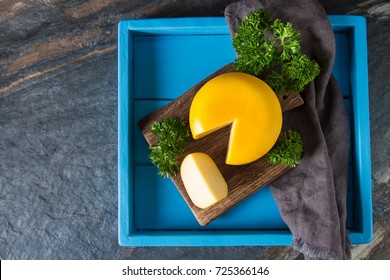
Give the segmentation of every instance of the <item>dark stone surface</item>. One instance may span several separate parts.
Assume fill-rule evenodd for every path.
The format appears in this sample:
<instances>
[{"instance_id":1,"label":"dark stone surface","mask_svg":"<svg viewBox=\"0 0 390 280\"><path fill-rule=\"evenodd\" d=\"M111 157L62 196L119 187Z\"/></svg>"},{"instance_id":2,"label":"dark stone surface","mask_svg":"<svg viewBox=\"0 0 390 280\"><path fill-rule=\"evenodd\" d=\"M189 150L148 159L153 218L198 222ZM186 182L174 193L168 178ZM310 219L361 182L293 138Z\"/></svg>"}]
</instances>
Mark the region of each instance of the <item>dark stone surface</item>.
<instances>
[{"instance_id":1,"label":"dark stone surface","mask_svg":"<svg viewBox=\"0 0 390 280\"><path fill-rule=\"evenodd\" d=\"M225 6L234 1L158 1L154 0L128 1L123 0L103 1L49 1L5 0L0 3L0 259L298 259L302 257L288 247L171 247L125 248L118 246L117 239L117 57L116 51L117 25L119 19L149 17L208 16L222 16ZM390 244L389 187L390 171L389 162L390 122L388 113L390 82L387 76L390 69L388 50L390 43L390 5L387 0L353 1L343 1L330 0L321 2L328 14L355 14L367 16L368 34L373 200L375 220L373 243L354 247L352 256L357 259L389 259Z\"/></svg>"},{"instance_id":2,"label":"dark stone surface","mask_svg":"<svg viewBox=\"0 0 390 280\"><path fill-rule=\"evenodd\" d=\"M0 169L2 174L0 178L1 192L0 201L1 205L0 258L117 258L120 250L117 244L116 230L117 178L116 153L117 134L116 77L115 66L107 69L106 65L115 65L117 55L111 54L101 58L89 60L82 64L70 66L29 84L28 87L20 87L2 96L0 100L0 125L2 129L0 141Z\"/></svg>"}]
</instances>

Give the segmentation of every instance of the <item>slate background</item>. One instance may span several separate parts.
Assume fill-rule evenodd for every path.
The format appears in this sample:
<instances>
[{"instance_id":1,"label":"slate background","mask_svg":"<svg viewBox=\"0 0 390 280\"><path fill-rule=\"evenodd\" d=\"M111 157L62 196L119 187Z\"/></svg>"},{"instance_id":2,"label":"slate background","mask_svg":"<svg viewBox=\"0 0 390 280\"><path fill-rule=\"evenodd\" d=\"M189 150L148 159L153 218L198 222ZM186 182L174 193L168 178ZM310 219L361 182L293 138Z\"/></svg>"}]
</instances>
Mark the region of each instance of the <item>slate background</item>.
<instances>
[{"instance_id":1,"label":"slate background","mask_svg":"<svg viewBox=\"0 0 390 280\"><path fill-rule=\"evenodd\" d=\"M110 1L56 0L35 1L19 0L5 0L0 2L0 259L299 259L303 257L288 247L172 247L126 248L118 246L117 237L117 22L122 19L152 17L204 16L222 16L224 8L233 1L168 1L146 0L137 1L114 0ZM328 14L353 14L366 16L368 24L368 34L372 171L374 218L374 240L371 244L355 246L352 251L353 259L390 259L390 189L389 144L390 136L388 111L390 83L388 76L390 69L388 49L390 45L390 3L385 0L355 1L342 1L330 0L321 2Z\"/></svg>"}]
</instances>

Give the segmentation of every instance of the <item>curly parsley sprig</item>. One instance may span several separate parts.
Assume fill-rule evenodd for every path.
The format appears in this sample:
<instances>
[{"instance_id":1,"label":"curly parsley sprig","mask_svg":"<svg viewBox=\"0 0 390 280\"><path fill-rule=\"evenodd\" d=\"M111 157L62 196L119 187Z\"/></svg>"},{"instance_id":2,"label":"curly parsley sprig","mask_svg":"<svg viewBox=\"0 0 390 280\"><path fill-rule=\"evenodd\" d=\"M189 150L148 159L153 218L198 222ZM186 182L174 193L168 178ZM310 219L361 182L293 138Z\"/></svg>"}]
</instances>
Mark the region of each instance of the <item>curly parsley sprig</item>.
<instances>
[{"instance_id":1,"label":"curly parsley sprig","mask_svg":"<svg viewBox=\"0 0 390 280\"><path fill-rule=\"evenodd\" d=\"M187 144L190 140L191 134L187 121L176 117L169 117L159 122L154 122L151 126L151 133L157 137L157 142L156 146L151 146L149 147L151 151L149 157L154 165L159 168L158 174L162 177L176 176L180 169L176 162L176 158L183 153Z\"/></svg>"},{"instance_id":2,"label":"curly parsley sprig","mask_svg":"<svg viewBox=\"0 0 390 280\"><path fill-rule=\"evenodd\" d=\"M305 55L301 53L300 38L300 33L290 22L284 23L279 19L273 19L270 14L260 9L256 10L244 17L239 27L236 31L233 38L233 46L238 56L235 61L234 66L237 71L251 74L257 76L262 75L265 81L275 92L279 93L285 91L301 92L307 84L311 82L320 73L320 68L316 61L310 59Z\"/></svg>"},{"instance_id":3,"label":"curly parsley sprig","mask_svg":"<svg viewBox=\"0 0 390 280\"><path fill-rule=\"evenodd\" d=\"M287 132L282 132L273 149L269 152L266 155L267 162L274 165L279 164L284 164L292 168L297 166L301 160L301 156L303 152L303 143L301 139L301 135L296 131L290 130Z\"/></svg>"}]
</instances>

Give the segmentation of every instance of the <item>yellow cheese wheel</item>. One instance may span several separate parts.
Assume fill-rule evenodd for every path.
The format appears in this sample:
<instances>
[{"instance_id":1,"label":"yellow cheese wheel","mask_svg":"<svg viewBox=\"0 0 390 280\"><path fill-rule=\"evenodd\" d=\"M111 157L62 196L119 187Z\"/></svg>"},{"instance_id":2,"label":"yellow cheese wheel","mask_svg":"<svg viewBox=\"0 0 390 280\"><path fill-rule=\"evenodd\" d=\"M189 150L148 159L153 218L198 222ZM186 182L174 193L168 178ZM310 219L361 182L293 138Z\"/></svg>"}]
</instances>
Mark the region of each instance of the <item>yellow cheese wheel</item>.
<instances>
[{"instance_id":1,"label":"yellow cheese wheel","mask_svg":"<svg viewBox=\"0 0 390 280\"><path fill-rule=\"evenodd\" d=\"M279 100L274 92L265 82L258 78L248 74L237 72L233 72L220 75L208 81L196 94L190 106L189 120L191 132L194 139L200 139L221 128L230 124L232 124L226 158L226 164L235 165L242 165L255 161L264 155L272 148L280 134L282 123L282 112Z\"/></svg>"},{"instance_id":2,"label":"yellow cheese wheel","mask_svg":"<svg viewBox=\"0 0 390 280\"><path fill-rule=\"evenodd\" d=\"M180 172L183 183L188 195L194 204L200 208L206 208L225 198L228 193L228 188L226 182L214 161L209 155L199 152L193 153L186 156L182 162Z\"/></svg>"}]
</instances>

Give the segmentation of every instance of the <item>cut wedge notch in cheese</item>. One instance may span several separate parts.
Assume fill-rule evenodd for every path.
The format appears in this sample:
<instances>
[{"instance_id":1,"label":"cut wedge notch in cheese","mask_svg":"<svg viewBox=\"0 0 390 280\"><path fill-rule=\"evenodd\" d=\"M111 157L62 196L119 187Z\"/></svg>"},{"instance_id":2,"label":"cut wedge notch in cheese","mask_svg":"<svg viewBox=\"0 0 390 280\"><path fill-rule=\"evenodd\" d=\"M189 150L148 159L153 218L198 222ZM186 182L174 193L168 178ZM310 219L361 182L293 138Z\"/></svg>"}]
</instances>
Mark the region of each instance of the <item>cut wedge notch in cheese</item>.
<instances>
[{"instance_id":1,"label":"cut wedge notch in cheese","mask_svg":"<svg viewBox=\"0 0 390 280\"><path fill-rule=\"evenodd\" d=\"M280 134L282 123L282 112L279 100L274 92L265 82L260 79L248 74L237 72L233 72L220 75L208 81L196 94L191 104L189 118L191 132L194 139L200 139L225 126L232 124L226 158L226 164L235 165L243 165L254 161L260 158L268 152L274 145Z\"/></svg>"},{"instance_id":2,"label":"cut wedge notch in cheese","mask_svg":"<svg viewBox=\"0 0 390 280\"><path fill-rule=\"evenodd\" d=\"M192 202L199 208L206 208L225 198L228 193L228 188L226 182L214 161L209 155L199 152L188 154L182 161L180 173L185 188Z\"/></svg>"}]
</instances>

